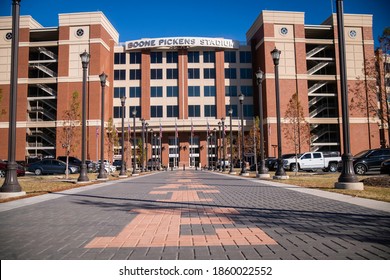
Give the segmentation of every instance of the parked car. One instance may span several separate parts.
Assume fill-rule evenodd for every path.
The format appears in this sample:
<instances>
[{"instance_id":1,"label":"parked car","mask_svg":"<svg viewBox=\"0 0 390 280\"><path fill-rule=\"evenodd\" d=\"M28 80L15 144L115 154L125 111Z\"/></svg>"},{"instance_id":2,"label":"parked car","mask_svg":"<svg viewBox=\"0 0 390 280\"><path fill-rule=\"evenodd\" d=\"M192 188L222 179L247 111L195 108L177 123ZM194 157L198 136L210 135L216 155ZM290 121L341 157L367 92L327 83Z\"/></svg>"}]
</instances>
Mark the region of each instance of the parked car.
<instances>
[{"instance_id":1,"label":"parked car","mask_svg":"<svg viewBox=\"0 0 390 280\"><path fill-rule=\"evenodd\" d=\"M115 172L116 171L116 167L115 166L111 164L112 163L106 160L104 160L104 168L107 173ZM100 161L101 163L100 159L97 164L97 170L101 169L100 168Z\"/></svg>"},{"instance_id":2,"label":"parked car","mask_svg":"<svg viewBox=\"0 0 390 280\"><path fill-rule=\"evenodd\" d=\"M7 162L0 160L0 178L5 177L5 175L7 167ZM20 164L18 164L17 167L17 176L25 176L25 171L24 167Z\"/></svg>"},{"instance_id":3,"label":"parked car","mask_svg":"<svg viewBox=\"0 0 390 280\"><path fill-rule=\"evenodd\" d=\"M28 166L28 172L32 172L36 175L51 174L65 174L66 168L66 163L62 161L54 159L46 159L33 163ZM74 165L68 165L68 170L69 174L79 173L79 167Z\"/></svg>"},{"instance_id":4,"label":"parked car","mask_svg":"<svg viewBox=\"0 0 390 280\"><path fill-rule=\"evenodd\" d=\"M332 154L328 154L326 157L325 154L321 152L307 152L302 154L301 154L296 157L295 156L287 159L283 159L284 168L291 171L306 170L315 170L320 169L324 171L337 172L338 163L341 159L341 156L335 156Z\"/></svg>"},{"instance_id":5,"label":"parked car","mask_svg":"<svg viewBox=\"0 0 390 280\"><path fill-rule=\"evenodd\" d=\"M227 160L220 159L217 164L217 168L219 168L219 166L223 167L225 163L225 168L230 168L230 162L231 161Z\"/></svg>"},{"instance_id":6,"label":"parked car","mask_svg":"<svg viewBox=\"0 0 390 280\"><path fill-rule=\"evenodd\" d=\"M271 171L277 169L277 158L275 157L270 157L265 160L266 167ZM296 156L294 155L296 154L283 154L282 157L282 159L288 159Z\"/></svg>"},{"instance_id":7,"label":"parked car","mask_svg":"<svg viewBox=\"0 0 390 280\"><path fill-rule=\"evenodd\" d=\"M69 156L68 159L68 163L72 165L78 166L80 167L82 162L79 158L71 156ZM67 157L65 156L58 156L57 159L66 163Z\"/></svg>"},{"instance_id":8,"label":"parked car","mask_svg":"<svg viewBox=\"0 0 390 280\"><path fill-rule=\"evenodd\" d=\"M390 148L378 148L380 149L375 149L365 150L355 155L353 159L353 165L355 173L359 175L364 175L366 172L371 171L380 171L382 162L386 160L390 159ZM342 164L341 162L341 166L342 168Z\"/></svg>"},{"instance_id":9,"label":"parked car","mask_svg":"<svg viewBox=\"0 0 390 280\"><path fill-rule=\"evenodd\" d=\"M116 167L116 170L120 170L122 166L122 160L114 160L113 165L114 166Z\"/></svg>"},{"instance_id":10,"label":"parked car","mask_svg":"<svg viewBox=\"0 0 390 280\"><path fill-rule=\"evenodd\" d=\"M390 175L390 159L383 161L380 168L380 173L382 174L386 174Z\"/></svg>"},{"instance_id":11,"label":"parked car","mask_svg":"<svg viewBox=\"0 0 390 280\"><path fill-rule=\"evenodd\" d=\"M160 166L160 162L159 159L149 159L147 163L147 168L148 170L152 170L152 168L159 170Z\"/></svg>"}]
</instances>

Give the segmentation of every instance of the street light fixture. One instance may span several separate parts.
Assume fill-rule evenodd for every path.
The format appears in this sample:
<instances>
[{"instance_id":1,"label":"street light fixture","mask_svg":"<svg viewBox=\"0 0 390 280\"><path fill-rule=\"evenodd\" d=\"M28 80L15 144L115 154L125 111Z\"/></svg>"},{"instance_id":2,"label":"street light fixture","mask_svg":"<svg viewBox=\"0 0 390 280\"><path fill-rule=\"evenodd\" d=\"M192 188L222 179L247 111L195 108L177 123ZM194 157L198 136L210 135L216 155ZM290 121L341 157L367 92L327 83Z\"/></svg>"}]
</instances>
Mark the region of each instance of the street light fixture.
<instances>
[{"instance_id":1,"label":"street light fixture","mask_svg":"<svg viewBox=\"0 0 390 280\"><path fill-rule=\"evenodd\" d=\"M223 129L222 140L223 157L223 167L222 171L225 172L226 170L226 156L225 139L225 118L222 118L221 120Z\"/></svg>"},{"instance_id":2,"label":"street light fixture","mask_svg":"<svg viewBox=\"0 0 390 280\"><path fill-rule=\"evenodd\" d=\"M122 157L121 165L121 169L119 175L119 177L127 177L126 172L126 166L124 158L124 126L125 108L126 96L123 96L120 98L121 102L122 109L121 116L121 132L122 130L121 137L121 159Z\"/></svg>"},{"instance_id":3,"label":"street light fixture","mask_svg":"<svg viewBox=\"0 0 390 280\"><path fill-rule=\"evenodd\" d=\"M240 175L243 176L249 176L249 174L246 169L245 154L244 135L243 114L244 116L243 107L243 102L245 98L245 95L241 93L240 92L239 99L241 110L241 133L241 152L242 150L241 159L241 170Z\"/></svg>"},{"instance_id":4,"label":"street light fixture","mask_svg":"<svg viewBox=\"0 0 390 280\"><path fill-rule=\"evenodd\" d=\"M132 176L137 176L139 175L137 171L136 170L136 133L135 120L137 112L135 106L132 112L133 120L133 165Z\"/></svg>"},{"instance_id":5,"label":"street light fixture","mask_svg":"<svg viewBox=\"0 0 390 280\"><path fill-rule=\"evenodd\" d=\"M275 173L274 179L288 179L288 176L287 176L283 166L282 152L281 127L280 105L279 82L279 77L278 68L281 51L279 50L275 47L271 52L271 55L273 60L275 71L275 81L276 101L277 123L277 132L278 154L277 164L278 163L277 169Z\"/></svg>"},{"instance_id":6,"label":"street light fixture","mask_svg":"<svg viewBox=\"0 0 390 280\"><path fill-rule=\"evenodd\" d=\"M105 180L108 178L107 177L104 166L104 140L105 132L104 126L104 122L105 94L105 89L107 76L103 71L103 73L99 75L100 80L101 84L101 128L100 139L101 145L100 164L99 173L97 177L98 180Z\"/></svg>"},{"instance_id":7,"label":"street light fixture","mask_svg":"<svg viewBox=\"0 0 390 280\"><path fill-rule=\"evenodd\" d=\"M232 118L233 110L231 106L230 107L228 111L228 112L230 119L230 167L229 174L231 174L233 175L237 173L233 171L233 144L232 127Z\"/></svg>"},{"instance_id":8,"label":"street light fixture","mask_svg":"<svg viewBox=\"0 0 390 280\"><path fill-rule=\"evenodd\" d=\"M16 130L17 98L18 76L18 62L19 40L20 7L20 1L16 0L13 0L12 9L12 41L11 64L10 95L9 108L8 153L8 161L7 163L5 180L0 190L0 197L2 198L26 195L22 189L18 181L17 176L16 149Z\"/></svg>"},{"instance_id":9,"label":"street light fixture","mask_svg":"<svg viewBox=\"0 0 390 280\"><path fill-rule=\"evenodd\" d=\"M265 166L264 149L264 130L263 125L264 127L263 120L263 111L262 90L262 82L264 75L264 74L260 68L259 68L256 74L257 83L259 91L259 117L260 137L260 158L259 175L258 173L259 178L269 178L270 176L268 172L268 170Z\"/></svg>"},{"instance_id":10,"label":"street light fixture","mask_svg":"<svg viewBox=\"0 0 390 280\"><path fill-rule=\"evenodd\" d=\"M82 64L83 71L82 94L82 140L81 138L82 149L81 154L82 152L82 160L79 178L78 177L78 182L88 182L89 180L87 173L86 156L86 101L87 103L86 97L87 91L86 87L87 71L90 59L90 54L85 50L80 56Z\"/></svg>"}]
</instances>

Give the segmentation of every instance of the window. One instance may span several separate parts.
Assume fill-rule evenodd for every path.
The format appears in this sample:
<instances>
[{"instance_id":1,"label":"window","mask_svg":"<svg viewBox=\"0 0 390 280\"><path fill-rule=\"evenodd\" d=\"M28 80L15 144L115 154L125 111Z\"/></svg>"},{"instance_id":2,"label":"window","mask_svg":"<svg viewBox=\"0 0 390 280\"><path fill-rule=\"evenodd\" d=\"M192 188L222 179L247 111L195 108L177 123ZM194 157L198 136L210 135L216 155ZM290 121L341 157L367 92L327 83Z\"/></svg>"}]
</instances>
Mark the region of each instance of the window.
<instances>
[{"instance_id":1,"label":"window","mask_svg":"<svg viewBox=\"0 0 390 280\"><path fill-rule=\"evenodd\" d=\"M151 79L162 79L162 69L151 69Z\"/></svg>"},{"instance_id":2,"label":"window","mask_svg":"<svg viewBox=\"0 0 390 280\"><path fill-rule=\"evenodd\" d=\"M199 97L200 95L200 86L188 86L188 96L191 97Z\"/></svg>"},{"instance_id":3,"label":"window","mask_svg":"<svg viewBox=\"0 0 390 280\"><path fill-rule=\"evenodd\" d=\"M313 153L313 158L316 158L314 159L318 158L322 158L321 153Z\"/></svg>"},{"instance_id":4,"label":"window","mask_svg":"<svg viewBox=\"0 0 390 280\"><path fill-rule=\"evenodd\" d=\"M252 61L252 56L250 51L240 51L239 53L240 59L240 63L251 63Z\"/></svg>"},{"instance_id":5,"label":"window","mask_svg":"<svg viewBox=\"0 0 390 280\"><path fill-rule=\"evenodd\" d=\"M163 88L161 87L160 87L155 86L151 87L151 97L163 97Z\"/></svg>"},{"instance_id":6,"label":"window","mask_svg":"<svg viewBox=\"0 0 390 280\"><path fill-rule=\"evenodd\" d=\"M150 53L151 63L162 63L162 52L152 52Z\"/></svg>"},{"instance_id":7,"label":"window","mask_svg":"<svg viewBox=\"0 0 390 280\"><path fill-rule=\"evenodd\" d=\"M200 77L200 70L197 68L188 68L188 79L199 79Z\"/></svg>"},{"instance_id":8,"label":"window","mask_svg":"<svg viewBox=\"0 0 390 280\"><path fill-rule=\"evenodd\" d=\"M251 104L245 104L244 103L243 108L244 117L253 117L253 105Z\"/></svg>"},{"instance_id":9,"label":"window","mask_svg":"<svg viewBox=\"0 0 390 280\"><path fill-rule=\"evenodd\" d=\"M215 117L216 115L216 110L215 105L204 105L205 118L206 117Z\"/></svg>"},{"instance_id":10,"label":"window","mask_svg":"<svg viewBox=\"0 0 390 280\"><path fill-rule=\"evenodd\" d=\"M205 97L210 96L214 96L216 95L216 91L215 86L204 86L204 95Z\"/></svg>"},{"instance_id":11,"label":"window","mask_svg":"<svg viewBox=\"0 0 390 280\"><path fill-rule=\"evenodd\" d=\"M122 118L122 110L122 106L114 106L114 118ZM123 117L126 118L126 110L124 110L124 115Z\"/></svg>"},{"instance_id":12,"label":"window","mask_svg":"<svg viewBox=\"0 0 390 280\"><path fill-rule=\"evenodd\" d=\"M151 106L150 109L151 111L150 112L152 119L153 117L155 118L159 118L163 117L163 112L162 114L163 107L161 106Z\"/></svg>"},{"instance_id":13,"label":"window","mask_svg":"<svg viewBox=\"0 0 390 280\"><path fill-rule=\"evenodd\" d=\"M140 64L141 62L141 52L131 52L130 55L130 64Z\"/></svg>"},{"instance_id":14,"label":"window","mask_svg":"<svg viewBox=\"0 0 390 280\"><path fill-rule=\"evenodd\" d=\"M114 98L121 98L121 97L126 95L125 91L125 87L114 87Z\"/></svg>"},{"instance_id":15,"label":"window","mask_svg":"<svg viewBox=\"0 0 390 280\"><path fill-rule=\"evenodd\" d=\"M311 154L307 154L303 155L304 156L300 159L311 159Z\"/></svg>"},{"instance_id":16,"label":"window","mask_svg":"<svg viewBox=\"0 0 390 280\"><path fill-rule=\"evenodd\" d=\"M224 58L225 62L230 63L236 63L236 52L234 51L225 51L224 54Z\"/></svg>"},{"instance_id":17,"label":"window","mask_svg":"<svg viewBox=\"0 0 390 280\"><path fill-rule=\"evenodd\" d=\"M124 80L126 79L125 75L126 77L126 70L114 70L114 80Z\"/></svg>"},{"instance_id":18,"label":"window","mask_svg":"<svg viewBox=\"0 0 390 280\"><path fill-rule=\"evenodd\" d=\"M140 80L141 78L141 70L139 69L130 69L130 80Z\"/></svg>"},{"instance_id":19,"label":"window","mask_svg":"<svg viewBox=\"0 0 390 280\"><path fill-rule=\"evenodd\" d=\"M167 52L166 55L167 63L178 63L178 53L176 52Z\"/></svg>"},{"instance_id":20,"label":"window","mask_svg":"<svg viewBox=\"0 0 390 280\"><path fill-rule=\"evenodd\" d=\"M167 79L177 79L178 77L178 69L167 69Z\"/></svg>"},{"instance_id":21,"label":"window","mask_svg":"<svg viewBox=\"0 0 390 280\"><path fill-rule=\"evenodd\" d=\"M225 68L225 78L228 79L236 79L237 77L236 73L236 69L234 68Z\"/></svg>"},{"instance_id":22,"label":"window","mask_svg":"<svg viewBox=\"0 0 390 280\"><path fill-rule=\"evenodd\" d=\"M232 108L232 117L235 118L233 117L238 117L238 109L237 105L227 105L225 106L226 112L226 116L229 117L229 114L228 113L230 108Z\"/></svg>"},{"instance_id":23,"label":"window","mask_svg":"<svg viewBox=\"0 0 390 280\"><path fill-rule=\"evenodd\" d=\"M126 53L115 53L114 56L114 64L126 64Z\"/></svg>"},{"instance_id":24,"label":"window","mask_svg":"<svg viewBox=\"0 0 390 280\"><path fill-rule=\"evenodd\" d=\"M240 89L243 95L244 94L246 96L253 96L253 87L251 86L241 86Z\"/></svg>"},{"instance_id":25,"label":"window","mask_svg":"<svg viewBox=\"0 0 390 280\"><path fill-rule=\"evenodd\" d=\"M130 93L130 95L129 93L130 98L140 98L141 96L141 88L139 87L130 87L129 89Z\"/></svg>"},{"instance_id":26,"label":"window","mask_svg":"<svg viewBox=\"0 0 390 280\"><path fill-rule=\"evenodd\" d=\"M215 68L207 68L203 69L204 71L204 79L215 79Z\"/></svg>"},{"instance_id":27,"label":"window","mask_svg":"<svg viewBox=\"0 0 390 280\"><path fill-rule=\"evenodd\" d=\"M248 68L241 68L240 71L240 78L243 79L252 79L252 69Z\"/></svg>"},{"instance_id":28,"label":"window","mask_svg":"<svg viewBox=\"0 0 390 280\"><path fill-rule=\"evenodd\" d=\"M168 105L167 108L167 117L178 117L178 106L176 105Z\"/></svg>"},{"instance_id":29,"label":"window","mask_svg":"<svg viewBox=\"0 0 390 280\"><path fill-rule=\"evenodd\" d=\"M188 108L188 116L191 117L200 117L200 105L189 105Z\"/></svg>"},{"instance_id":30,"label":"window","mask_svg":"<svg viewBox=\"0 0 390 280\"><path fill-rule=\"evenodd\" d=\"M188 53L188 62L191 63L199 63L199 52L197 51L191 51L189 52Z\"/></svg>"},{"instance_id":31,"label":"window","mask_svg":"<svg viewBox=\"0 0 390 280\"><path fill-rule=\"evenodd\" d=\"M178 87L176 86L167 86L167 97L178 97Z\"/></svg>"},{"instance_id":32,"label":"window","mask_svg":"<svg viewBox=\"0 0 390 280\"><path fill-rule=\"evenodd\" d=\"M225 96L237 96L237 86L225 86Z\"/></svg>"},{"instance_id":33,"label":"window","mask_svg":"<svg viewBox=\"0 0 390 280\"><path fill-rule=\"evenodd\" d=\"M206 63L214 63L215 61L215 52L213 51L204 51L203 54L203 62Z\"/></svg>"},{"instance_id":34,"label":"window","mask_svg":"<svg viewBox=\"0 0 390 280\"><path fill-rule=\"evenodd\" d=\"M133 117L132 113L135 107L136 111L136 116L134 117L139 118L141 117L141 107L139 106L129 106L129 110L130 114L129 114L131 118Z\"/></svg>"}]
</instances>

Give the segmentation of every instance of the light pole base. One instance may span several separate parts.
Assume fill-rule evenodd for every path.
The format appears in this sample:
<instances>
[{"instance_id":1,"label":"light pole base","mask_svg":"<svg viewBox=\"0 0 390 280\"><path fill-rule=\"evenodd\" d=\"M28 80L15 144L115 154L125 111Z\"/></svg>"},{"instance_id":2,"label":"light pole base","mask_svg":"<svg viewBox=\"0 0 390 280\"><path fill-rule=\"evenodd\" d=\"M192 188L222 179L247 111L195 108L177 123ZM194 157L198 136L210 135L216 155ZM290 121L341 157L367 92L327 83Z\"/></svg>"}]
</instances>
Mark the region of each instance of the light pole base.
<instances>
[{"instance_id":1,"label":"light pole base","mask_svg":"<svg viewBox=\"0 0 390 280\"><path fill-rule=\"evenodd\" d=\"M132 173L131 175L132 177L139 176L139 173Z\"/></svg>"},{"instance_id":2,"label":"light pole base","mask_svg":"<svg viewBox=\"0 0 390 280\"><path fill-rule=\"evenodd\" d=\"M361 182L336 182L335 184L335 188L338 189L355 190L364 190L364 184Z\"/></svg>"},{"instance_id":3,"label":"light pole base","mask_svg":"<svg viewBox=\"0 0 390 280\"><path fill-rule=\"evenodd\" d=\"M273 176L273 179L280 180L285 180L289 179L289 176L287 175L277 175Z\"/></svg>"},{"instance_id":4,"label":"light pole base","mask_svg":"<svg viewBox=\"0 0 390 280\"><path fill-rule=\"evenodd\" d=\"M270 178L270 174L259 174L258 173L257 178L262 179Z\"/></svg>"},{"instance_id":5,"label":"light pole base","mask_svg":"<svg viewBox=\"0 0 390 280\"><path fill-rule=\"evenodd\" d=\"M18 192L0 192L0 199L4 199L9 198L22 196L26 195L26 192L22 191Z\"/></svg>"}]
</instances>

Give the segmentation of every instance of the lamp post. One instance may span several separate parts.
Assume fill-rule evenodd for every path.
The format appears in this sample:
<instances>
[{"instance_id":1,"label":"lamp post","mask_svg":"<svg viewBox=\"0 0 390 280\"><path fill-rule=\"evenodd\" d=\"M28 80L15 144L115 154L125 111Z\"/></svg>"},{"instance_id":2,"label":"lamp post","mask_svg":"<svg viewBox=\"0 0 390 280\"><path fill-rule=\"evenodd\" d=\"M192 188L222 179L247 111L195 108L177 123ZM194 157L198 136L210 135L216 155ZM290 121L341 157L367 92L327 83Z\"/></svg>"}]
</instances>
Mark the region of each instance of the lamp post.
<instances>
[{"instance_id":1,"label":"lamp post","mask_svg":"<svg viewBox=\"0 0 390 280\"><path fill-rule=\"evenodd\" d=\"M213 134L214 133L210 132L209 137L209 149L208 147L209 151L209 170L212 170L213 169L212 164L212 160L211 156L213 151L212 148L212 144Z\"/></svg>"},{"instance_id":2,"label":"lamp post","mask_svg":"<svg viewBox=\"0 0 390 280\"><path fill-rule=\"evenodd\" d=\"M278 156L277 161L278 165L277 169L275 173L274 179L288 179L288 177L285 172L283 165L282 153L281 132L281 126L280 105L279 82L279 77L278 68L281 51L279 50L275 47L271 52L271 55L273 60L275 71L275 80L276 102L277 124L277 138L278 152Z\"/></svg>"},{"instance_id":3,"label":"lamp post","mask_svg":"<svg viewBox=\"0 0 390 280\"><path fill-rule=\"evenodd\" d=\"M218 171L221 172L222 170L221 153L221 146L219 145L221 141L221 129L222 123L220 122L218 122L219 132L219 138L217 142L218 146L217 144L217 162L219 162Z\"/></svg>"},{"instance_id":4,"label":"lamp post","mask_svg":"<svg viewBox=\"0 0 390 280\"><path fill-rule=\"evenodd\" d=\"M144 154L145 150L145 121L142 117L141 121L142 127L142 153L141 151L142 157L142 165L141 172L147 171L145 169L145 152Z\"/></svg>"},{"instance_id":5,"label":"lamp post","mask_svg":"<svg viewBox=\"0 0 390 280\"><path fill-rule=\"evenodd\" d=\"M99 173L97 177L98 180L106 180L107 176L104 167L104 120L105 90L107 76L103 71L103 73L99 75L99 76L101 83L101 130L100 137L101 147L100 160L100 164Z\"/></svg>"},{"instance_id":6,"label":"lamp post","mask_svg":"<svg viewBox=\"0 0 390 280\"><path fill-rule=\"evenodd\" d=\"M228 111L228 112L230 119L230 167L229 174L235 174L237 173L233 171L233 144L232 127L232 118L233 110L231 106Z\"/></svg>"},{"instance_id":7,"label":"lamp post","mask_svg":"<svg viewBox=\"0 0 390 280\"><path fill-rule=\"evenodd\" d=\"M260 163L259 170L258 174L259 178L269 178L270 176L268 172L268 170L265 166L264 149L264 130L263 125L264 127L263 120L263 112L262 91L262 82L264 75L264 74L260 68L259 68L256 74L257 83L259 91L259 117L260 137Z\"/></svg>"},{"instance_id":8,"label":"lamp post","mask_svg":"<svg viewBox=\"0 0 390 280\"><path fill-rule=\"evenodd\" d=\"M137 171L136 170L136 134L135 119L137 112L135 106L132 112L133 120L133 165L132 176L137 176L139 175Z\"/></svg>"},{"instance_id":9,"label":"lamp post","mask_svg":"<svg viewBox=\"0 0 390 280\"><path fill-rule=\"evenodd\" d=\"M153 154L154 150L153 149L153 129L150 129L150 133L151 147L151 171L153 171L153 167L154 163Z\"/></svg>"},{"instance_id":10,"label":"lamp post","mask_svg":"<svg viewBox=\"0 0 390 280\"><path fill-rule=\"evenodd\" d=\"M124 157L124 126L125 108L126 96L123 96L120 98L121 102L122 109L121 114L121 132L122 130L121 137L121 159L122 157L121 165L121 169L119 175L119 177L127 177L126 173L126 169Z\"/></svg>"},{"instance_id":11,"label":"lamp post","mask_svg":"<svg viewBox=\"0 0 390 280\"><path fill-rule=\"evenodd\" d=\"M8 148L8 160L6 170L5 180L0 190L0 197L2 198L25 195L18 181L17 176L16 149L16 130L17 98L18 76L18 61L19 39L20 6L20 1L16 0L13 0L12 7L12 42L11 65L11 77L10 81L11 85L10 91L9 112Z\"/></svg>"},{"instance_id":12,"label":"lamp post","mask_svg":"<svg viewBox=\"0 0 390 280\"><path fill-rule=\"evenodd\" d=\"M340 60L339 64L340 70L340 75L342 110L342 117L343 139L343 149L344 153L342 156L342 161L343 165L342 170L337 183L335 183L335 188L342 189L346 189L361 190L365 189L363 183L359 182L354 172L353 163L353 157L350 151L349 117L348 110L347 79L346 67L345 48L344 26L343 13L343 0L337 0L337 22L338 34L339 56Z\"/></svg>"},{"instance_id":13,"label":"lamp post","mask_svg":"<svg viewBox=\"0 0 390 280\"><path fill-rule=\"evenodd\" d=\"M241 116L241 149L242 153L241 158L241 170L240 175L243 176L249 176L249 174L246 170L245 155L244 135L243 114L244 116L243 109L243 102L245 98L245 96L241 93L240 92L239 98L241 110L240 118Z\"/></svg>"},{"instance_id":14,"label":"lamp post","mask_svg":"<svg viewBox=\"0 0 390 280\"><path fill-rule=\"evenodd\" d=\"M149 124L147 123L145 123L145 136L146 140L145 141L146 145L145 150L145 158L146 164L145 171L148 171L148 130Z\"/></svg>"},{"instance_id":15,"label":"lamp post","mask_svg":"<svg viewBox=\"0 0 390 280\"><path fill-rule=\"evenodd\" d=\"M156 153L156 141L157 143L156 139L158 138L156 138L157 136L155 132L153 135L153 141L152 141L154 144L154 157L153 166L153 170L156 171L156 160L157 162ZM152 149L153 151L153 146Z\"/></svg>"},{"instance_id":16,"label":"lamp post","mask_svg":"<svg viewBox=\"0 0 390 280\"><path fill-rule=\"evenodd\" d=\"M222 171L225 172L226 170L226 156L225 139L225 118L222 118L221 120L223 129L222 140L223 157L223 167Z\"/></svg>"},{"instance_id":17,"label":"lamp post","mask_svg":"<svg viewBox=\"0 0 390 280\"><path fill-rule=\"evenodd\" d=\"M213 165L213 169L215 172L217 166L218 154L217 137L217 129L215 128L213 129L214 133L213 131L214 139L214 148Z\"/></svg>"},{"instance_id":18,"label":"lamp post","mask_svg":"<svg viewBox=\"0 0 390 280\"><path fill-rule=\"evenodd\" d=\"M81 142L82 149L81 154L82 152L82 160L79 178L78 177L78 182L88 182L89 180L87 173L86 156L86 101L87 103L86 96L86 88L87 70L90 59L90 54L85 51L81 54L80 54L82 65L83 71L82 104L82 144Z\"/></svg>"}]
</instances>

